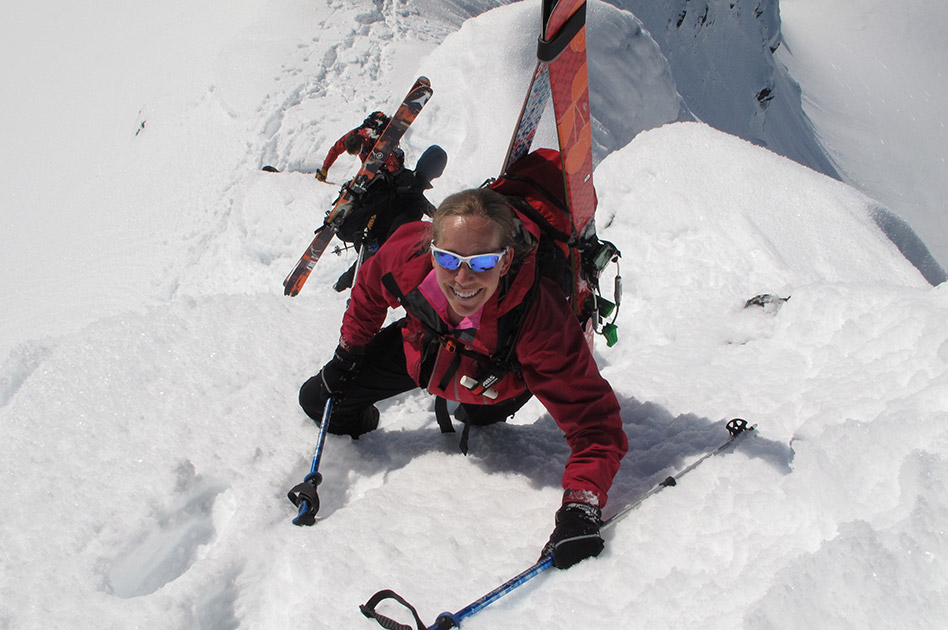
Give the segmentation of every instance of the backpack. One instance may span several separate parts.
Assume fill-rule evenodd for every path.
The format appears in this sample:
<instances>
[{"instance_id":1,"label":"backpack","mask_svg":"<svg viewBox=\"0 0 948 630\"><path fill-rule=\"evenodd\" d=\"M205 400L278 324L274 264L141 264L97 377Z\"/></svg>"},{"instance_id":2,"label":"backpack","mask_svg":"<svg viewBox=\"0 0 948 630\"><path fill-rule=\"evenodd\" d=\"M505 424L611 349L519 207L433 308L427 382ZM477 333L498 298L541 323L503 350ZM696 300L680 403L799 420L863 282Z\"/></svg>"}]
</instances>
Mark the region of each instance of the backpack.
<instances>
[{"instance_id":1,"label":"backpack","mask_svg":"<svg viewBox=\"0 0 948 630\"><path fill-rule=\"evenodd\" d=\"M521 303L500 317L497 324L497 344L494 353L489 356L458 347L455 352L474 358L484 367L480 374L461 377L461 384L477 394L492 398L491 387L506 375L521 370L516 355L516 345L526 317L536 298L542 276L552 279L565 295L591 345L594 331L604 335L610 347L616 342L615 318L621 297L621 279L617 270L613 303L600 295L599 278L607 263L613 262L618 266L619 251L612 243L598 239L592 228L575 235L565 193L565 184L559 152L551 149L538 149L517 161L500 177L482 184L505 196L522 222L536 224L539 234L538 240L526 229L522 230L524 241L536 246L536 274L533 283ZM480 413L483 406L461 404L456 415L465 425L460 448L466 454L468 432L471 425L488 424L504 420L526 402L530 395L513 400L510 405L498 404L498 414ZM403 307L431 328L431 339L438 339L444 332L439 318L422 297L402 294L390 273L381 279L388 290L398 297ZM443 433L454 432L447 406L447 401L438 396L435 405L436 418ZM604 323L604 319L615 313L612 322ZM454 373L447 373L444 378L451 378Z\"/></svg>"},{"instance_id":2,"label":"backpack","mask_svg":"<svg viewBox=\"0 0 948 630\"><path fill-rule=\"evenodd\" d=\"M370 137L377 138L389 123L391 118L381 111L375 111L367 116L358 128L360 130L365 129L369 131Z\"/></svg>"},{"instance_id":3,"label":"backpack","mask_svg":"<svg viewBox=\"0 0 948 630\"><path fill-rule=\"evenodd\" d=\"M366 230L372 230L380 240L374 245L375 249L400 225L408 220L420 220L424 215L431 216L434 208L423 195L424 191L433 187L431 181L441 176L446 165L447 155L439 145L430 145L417 161L414 170L403 168L394 173L381 168L364 191L358 194L350 190L353 200L352 206L335 221L334 228L337 237L348 243L361 243L366 235ZM403 162L402 149L396 149L399 157Z\"/></svg>"},{"instance_id":4,"label":"backpack","mask_svg":"<svg viewBox=\"0 0 948 630\"><path fill-rule=\"evenodd\" d=\"M621 296L621 277L618 273L619 251L611 242L599 240L591 228L583 234L575 234L565 194L565 185L559 152L551 149L538 149L517 161L499 178L487 181L484 185L504 195L522 222L529 221L539 228L539 239L536 243L536 275L532 286L522 302L498 320L498 339L495 351L490 357L479 357L486 367L477 377L463 376L460 383L475 393L491 398L490 388L504 376L520 369L516 354L516 345L528 312L536 298L541 276L550 278L557 284L569 302L591 346L594 332L605 335L609 347L617 342L615 321ZM600 292L599 278L606 265L612 262L617 266L613 302L603 298ZM443 432L453 431L446 409L446 402L439 398L436 402L436 417ZM466 438L469 422L465 420L465 435L462 439L462 451L466 451ZM536 239L524 228L523 237L531 243ZM477 424L501 421L505 416L472 423ZM603 322L610 315L614 315L611 322ZM514 405L517 409L524 400Z\"/></svg>"},{"instance_id":5,"label":"backpack","mask_svg":"<svg viewBox=\"0 0 948 630\"><path fill-rule=\"evenodd\" d=\"M618 266L619 251L611 242L599 240L592 225L581 234L575 234L565 192L565 187L559 151L551 149L537 149L515 162L501 177L484 183L490 188L506 196L522 221L529 220L540 229L540 237L536 247L537 275L551 278L560 288L590 341L593 332L604 334L610 347L616 343L615 315L611 323L604 323L604 319L615 313L621 298L621 279L617 272L613 302L603 298L600 291L599 278L606 265L612 262Z\"/></svg>"}]
</instances>

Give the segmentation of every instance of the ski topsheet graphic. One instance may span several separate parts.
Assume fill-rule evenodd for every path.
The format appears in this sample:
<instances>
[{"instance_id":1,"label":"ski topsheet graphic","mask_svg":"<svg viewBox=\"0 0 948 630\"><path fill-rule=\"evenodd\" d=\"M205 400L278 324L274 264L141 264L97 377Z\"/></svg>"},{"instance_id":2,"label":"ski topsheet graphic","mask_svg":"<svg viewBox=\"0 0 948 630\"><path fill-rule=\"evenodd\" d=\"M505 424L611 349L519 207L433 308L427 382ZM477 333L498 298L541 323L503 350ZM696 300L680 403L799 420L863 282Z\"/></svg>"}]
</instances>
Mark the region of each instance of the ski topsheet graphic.
<instances>
[{"instance_id":1,"label":"ski topsheet graphic","mask_svg":"<svg viewBox=\"0 0 948 630\"><path fill-rule=\"evenodd\" d=\"M580 0L561 0L552 7L549 18L545 20L544 37L538 47L539 60L549 59L549 74L558 136L566 181L567 195L577 233L582 234L594 217L595 197L592 176L592 151L585 22L586 4ZM544 15L546 15L548 3L544 3Z\"/></svg>"},{"instance_id":2,"label":"ski topsheet graphic","mask_svg":"<svg viewBox=\"0 0 948 630\"><path fill-rule=\"evenodd\" d=\"M333 208L328 212L323 224L317 230L314 238L284 281L284 294L290 296L296 296L304 285L315 265L333 238L336 229L371 183L388 157L395 149L405 133L432 95L432 91L429 80L423 76L418 78L380 136L357 175L343 187Z\"/></svg>"},{"instance_id":3,"label":"ski topsheet graphic","mask_svg":"<svg viewBox=\"0 0 948 630\"><path fill-rule=\"evenodd\" d=\"M537 62L504 163L502 175L515 163L529 153L534 136L548 103L552 98L564 180L565 194L572 222L572 242L595 242L595 194L592 175L592 158L591 123L586 52L586 3L582 0L544 0L542 7L542 27L537 49ZM575 311L579 316L594 290L582 274L582 262L577 255L570 260L574 282L571 299ZM587 338L592 342L592 332L587 328Z\"/></svg>"},{"instance_id":4,"label":"ski topsheet graphic","mask_svg":"<svg viewBox=\"0 0 948 630\"><path fill-rule=\"evenodd\" d=\"M552 96L560 151L563 157L563 168L566 180L567 196L577 233L581 235L594 214L594 191L592 177L591 135L585 25L586 5L584 0L544 0L542 8L542 27L537 50L537 64L504 163L502 172L506 172L510 165L527 154L547 104Z\"/></svg>"}]
</instances>

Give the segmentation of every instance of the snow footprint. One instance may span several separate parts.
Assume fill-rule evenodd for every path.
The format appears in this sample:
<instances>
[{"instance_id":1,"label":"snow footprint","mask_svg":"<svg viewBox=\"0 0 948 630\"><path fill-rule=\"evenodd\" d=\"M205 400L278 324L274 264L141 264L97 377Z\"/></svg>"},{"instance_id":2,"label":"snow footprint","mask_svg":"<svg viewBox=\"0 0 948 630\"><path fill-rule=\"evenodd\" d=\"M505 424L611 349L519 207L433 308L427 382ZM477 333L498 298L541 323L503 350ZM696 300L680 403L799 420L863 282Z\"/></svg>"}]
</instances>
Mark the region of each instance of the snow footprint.
<instances>
[{"instance_id":1,"label":"snow footprint","mask_svg":"<svg viewBox=\"0 0 948 630\"><path fill-rule=\"evenodd\" d=\"M150 594L181 576L194 564L200 547L213 539L215 532L212 517L212 509L217 496L227 488L223 483L203 479L195 473L189 461L179 468L179 480L178 489L181 494L177 501L167 509L155 515L156 527L141 534L138 539L113 561L107 575L107 591L121 598L132 598Z\"/></svg>"}]
</instances>

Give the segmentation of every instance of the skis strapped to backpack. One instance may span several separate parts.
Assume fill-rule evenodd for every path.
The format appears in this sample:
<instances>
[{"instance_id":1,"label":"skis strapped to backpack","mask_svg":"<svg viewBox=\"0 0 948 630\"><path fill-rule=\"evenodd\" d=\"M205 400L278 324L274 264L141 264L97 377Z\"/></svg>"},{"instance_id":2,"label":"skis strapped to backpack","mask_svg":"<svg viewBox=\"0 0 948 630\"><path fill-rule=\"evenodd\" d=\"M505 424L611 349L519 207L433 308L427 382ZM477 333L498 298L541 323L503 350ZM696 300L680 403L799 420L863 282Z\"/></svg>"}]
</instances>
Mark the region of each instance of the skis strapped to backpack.
<instances>
[{"instance_id":1,"label":"skis strapped to backpack","mask_svg":"<svg viewBox=\"0 0 948 630\"><path fill-rule=\"evenodd\" d=\"M563 288L580 322L605 335L610 346L617 341L615 323L603 324L600 317L607 317L621 299L620 276L615 279L614 303L604 300L599 294L598 275L609 261L617 262L620 253L611 243L598 241L594 219L596 203L592 174L591 136L585 27L586 5L583 0L544 0L542 10L543 25L537 51L538 61L505 160L502 175L490 186L503 194L525 197L529 205L538 210L549 206L558 209L552 214L546 213L537 223L546 234L553 236L564 256L571 278L571 286ZM542 160L529 153L533 138L548 101L552 96L559 147L559 167L553 170L540 163L554 159L551 153L542 153ZM542 170L539 178L529 173Z\"/></svg>"},{"instance_id":2,"label":"skis strapped to backpack","mask_svg":"<svg viewBox=\"0 0 948 630\"><path fill-rule=\"evenodd\" d=\"M404 134L432 95L432 91L429 80L425 77L419 77L377 140L370 154L355 177L343 186L333 208L328 212L323 224L316 230L314 238L284 282L284 294L290 296L296 296L308 278L312 270L332 239L336 230L379 172L386 158L395 150Z\"/></svg>"},{"instance_id":3,"label":"skis strapped to backpack","mask_svg":"<svg viewBox=\"0 0 948 630\"><path fill-rule=\"evenodd\" d=\"M540 228L540 240L537 246L537 272L554 280L562 289L592 345L592 331L604 334L610 347L617 342L615 318L621 298L621 277L616 271L613 302L601 297L599 282L600 274L609 262L619 263L620 251L611 243L597 239L594 219L596 200L593 184L585 25L586 5L583 0L544 0L542 8L543 27L537 50L538 61L508 151L501 176L487 184L493 189L509 197L521 220L528 219ZM515 368L512 350L517 332L513 326L502 327L512 331L499 340L497 350L487 371L468 385L473 390L485 390L503 374ZM553 100L560 151L540 149L531 153L530 148L538 125L550 96ZM530 304L523 304L517 309L528 309ZM603 320L611 315L614 319L607 323ZM517 318L513 312L505 317Z\"/></svg>"},{"instance_id":4,"label":"skis strapped to backpack","mask_svg":"<svg viewBox=\"0 0 948 630\"><path fill-rule=\"evenodd\" d=\"M537 247L537 268L540 274L554 280L564 293L584 330L605 334L609 346L616 342L614 323L605 323L604 319L612 315L621 298L621 290L617 273L614 302L604 299L600 293L599 278L606 265L611 262L618 264L620 253L612 243L599 240L592 224L581 233L577 233L564 188L561 153L551 149L539 149L528 154L509 167L505 174L489 183L490 188L508 197L522 221L528 220L539 228L540 238Z\"/></svg>"},{"instance_id":5,"label":"skis strapped to backpack","mask_svg":"<svg viewBox=\"0 0 948 630\"><path fill-rule=\"evenodd\" d=\"M501 176L484 184L508 197L522 220L534 223L540 231L537 253L537 274L554 280L568 300L592 347L594 331L604 335L610 347L617 342L616 318L621 297L621 278L618 272L619 250L611 243L600 240L596 234L594 218L596 202L592 176L591 138L586 57L585 21L586 4L578 0L543 0L543 31L538 44L538 61L508 151ZM473 392L490 397L491 387L506 374L520 369L514 351L520 327L533 301L534 289L526 299L498 322L498 342L494 354L483 361L484 368L480 374L464 376L461 382ZM530 153L533 137L547 103L552 96L560 150L542 149ZM601 296L599 277L609 262L617 264L612 302ZM445 400L436 401L436 417L443 432L453 431Z\"/></svg>"}]
</instances>

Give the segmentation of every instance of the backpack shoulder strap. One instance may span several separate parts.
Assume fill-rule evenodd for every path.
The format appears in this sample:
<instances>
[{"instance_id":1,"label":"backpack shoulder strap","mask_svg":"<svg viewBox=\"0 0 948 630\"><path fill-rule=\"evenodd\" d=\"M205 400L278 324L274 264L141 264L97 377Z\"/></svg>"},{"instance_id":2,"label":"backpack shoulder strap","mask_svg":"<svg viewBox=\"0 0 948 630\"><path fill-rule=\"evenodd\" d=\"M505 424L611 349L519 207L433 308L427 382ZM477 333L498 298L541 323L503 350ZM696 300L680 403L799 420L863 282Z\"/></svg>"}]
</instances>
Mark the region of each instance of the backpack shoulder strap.
<instances>
[{"instance_id":1,"label":"backpack shoulder strap","mask_svg":"<svg viewBox=\"0 0 948 630\"><path fill-rule=\"evenodd\" d=\"M519 371L521 367L516 355L516 347L522 333L524 323L538 293L541 274L536 271L531 286L522 301L498 320L497 343L495 351L489 358L489 364L486 370L470 383L465 384L473 393L486 395L492 386L508 374Z\"/></svg>"},{"instance_id":2,"label":"backpack shoulder strap","mask_svg":"<svg viewBox=\"0 0 948 630\"><path fill-rule=\"evenodd\" d=\"M438 386L444 389L454 376L460 364L461 355L466 356L487 364L488 368L471 383L464 383L473 393L488 395L488 390L504 376L521 369L516 357L516 349L527 315L535 300L538 291L541 274L536 273L530 288L520 303L500 318L498 322L498 342L494 353L489 356L466 348L452 341L458 336L445 323L417 287L406 293L401 290L391 271L382 276L382 284L400 303L407 312L419 319L431 340L450 347L455 357ZM454 432L447 409L447 401L439 397L435 404L436 419L443 433ZM465 340L463 334L459 340Z\"/></svg>"}]
</instances>

